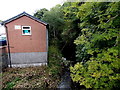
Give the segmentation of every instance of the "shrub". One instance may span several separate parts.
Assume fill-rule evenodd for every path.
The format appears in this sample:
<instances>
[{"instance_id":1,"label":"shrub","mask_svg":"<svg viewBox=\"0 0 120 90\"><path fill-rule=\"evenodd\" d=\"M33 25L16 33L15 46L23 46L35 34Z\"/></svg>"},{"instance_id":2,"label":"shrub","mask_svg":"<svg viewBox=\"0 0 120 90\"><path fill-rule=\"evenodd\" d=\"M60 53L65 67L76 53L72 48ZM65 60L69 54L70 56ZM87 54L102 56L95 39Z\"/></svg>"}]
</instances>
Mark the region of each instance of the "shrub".
<instances>
[{"instance_id":1,"label":"shrub","mask_svg":"<svg viewBox=\"0 0 120 90\"><path fill-rule=\"evenodd\" d=\"M77 45L77 56L79 60L79 63L75 64L75 66L74 67L70 67L72 80L76 82L80 83L80 85L84 85L87 88L109 88L109 89L113 88L117 87L116 88L120 87L119 85L120 79L120 59L118 51L120 49L119 44L119 28L120 19L119 15L120 6L120 2L114 2L109 3L103 2L97 2L91 3L85 2L87 3L82 4L79 9L80 9L78 16L79 17L81 21L79 24L82 30L80 31L82 32L80 36L75 40L75 44Z\"/></svg>"},{"instance_id":2,"label":"shrub","mask_svg":"<svg viewBox=\"0 0 120 90\"><path fill-rule=\"evenodd\" d=\"M58 73L59 75L62 69L61 65L62 61L62 56L58 48L57 47L52 45L53 46L49 46L48 60L49 61L48 65L50 73L52 76L58 76Z\"/></svg>"}]
</instances>

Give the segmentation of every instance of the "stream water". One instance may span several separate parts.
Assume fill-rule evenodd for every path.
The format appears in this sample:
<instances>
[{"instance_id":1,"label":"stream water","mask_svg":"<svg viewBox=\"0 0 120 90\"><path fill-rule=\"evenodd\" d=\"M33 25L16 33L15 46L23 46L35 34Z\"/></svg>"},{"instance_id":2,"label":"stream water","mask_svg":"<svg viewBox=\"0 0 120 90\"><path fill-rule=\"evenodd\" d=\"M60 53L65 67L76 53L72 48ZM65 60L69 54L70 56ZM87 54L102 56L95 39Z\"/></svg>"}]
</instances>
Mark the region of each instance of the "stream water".
<instances>
[{"instance_id":1,"label":"stream water","mask_svg":"<svg viewBox=\"0 0 120 90\"><path fill-rule=\"evenodd\" d=\"M61 90L67 90L65 89L69 90L68 89L70 90L71 88L71 83L70 72L68 71L67 70L61 78L61 81L59 85L58 84L58 89Z\"/></svg>"}]
</instances>

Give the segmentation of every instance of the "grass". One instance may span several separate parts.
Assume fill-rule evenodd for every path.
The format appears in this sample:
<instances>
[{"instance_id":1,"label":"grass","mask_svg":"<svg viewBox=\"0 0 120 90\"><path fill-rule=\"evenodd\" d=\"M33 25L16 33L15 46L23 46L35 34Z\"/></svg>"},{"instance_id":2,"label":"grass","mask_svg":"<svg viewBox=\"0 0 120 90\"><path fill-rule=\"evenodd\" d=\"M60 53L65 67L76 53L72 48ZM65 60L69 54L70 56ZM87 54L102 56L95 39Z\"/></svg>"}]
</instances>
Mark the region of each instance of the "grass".
<instances>
[{"instance_id":1,"label":"grass","mask_svg":"<svg viewBox=\"0 0 120 90\"><path fill-rule=\"evenodd\" d=\"M14 88L56 88L60 80L59 76L53 77L50 72L48 67L46 66L36 66L38 67L34 67L18 68L9 68L5 69L2 73L2 88L9 90L9 89Z\"/></svg>"}]
</instances>

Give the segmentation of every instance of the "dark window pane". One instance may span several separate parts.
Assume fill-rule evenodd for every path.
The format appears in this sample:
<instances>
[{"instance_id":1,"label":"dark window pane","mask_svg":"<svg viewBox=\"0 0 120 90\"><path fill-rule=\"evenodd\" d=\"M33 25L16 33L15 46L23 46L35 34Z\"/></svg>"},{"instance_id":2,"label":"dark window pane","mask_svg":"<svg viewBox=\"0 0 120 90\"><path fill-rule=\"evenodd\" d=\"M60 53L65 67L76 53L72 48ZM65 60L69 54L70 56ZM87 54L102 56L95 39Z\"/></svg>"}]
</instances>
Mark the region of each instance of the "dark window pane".
<instances>
[{"instance_id":1,"label":"dark window pane","mask_svg":"<svg viewBox=\"0 0 120 90\"><path fill-rule=\"evenodd\" d=\"M27 31L30 33L30 30Z\"/></svg>"},{"instance_id":2,"label":"dark window pane","mask_svg":"<svg viewBox=\"0 0 120 90\"><path fill-rule=\"evenodd\" d=\"M25 30L23 30L23 34L25 34Z\"/></svg>"},{"instance_id":3,"label":"dark window pane","mask_svg":"<svg viewBox=\"0 0 120 90\"><path fill-rule=\"evenodd\" d=\"M30 29L30 27L23 27L23 29Z\"/></svg>"}]
</instances>

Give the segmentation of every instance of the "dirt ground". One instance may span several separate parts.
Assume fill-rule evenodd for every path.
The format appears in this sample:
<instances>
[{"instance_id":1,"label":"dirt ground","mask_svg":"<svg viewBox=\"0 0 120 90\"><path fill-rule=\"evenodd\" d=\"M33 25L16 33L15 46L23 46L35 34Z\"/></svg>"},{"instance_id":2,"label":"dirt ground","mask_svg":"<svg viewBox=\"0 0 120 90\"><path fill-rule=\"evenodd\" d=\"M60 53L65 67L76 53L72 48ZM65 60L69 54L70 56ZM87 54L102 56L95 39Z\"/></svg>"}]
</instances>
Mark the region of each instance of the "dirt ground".
<instances>
[{"instance_id":1,"label":"dirt ground","mask_svg":"<svg viewBox=\"0 0 120 90\"><path fill-rule=\"evenodd\" d=\"M56 88L60 80L60 78L58 77L53 77L49 71L47 67L48 66L36 66L38 67L34 67L20 68L8 68L4 70L3 71L0 76L2 76L2 88L10 89L11 88Z\"/></svg>"}]
</instances>

